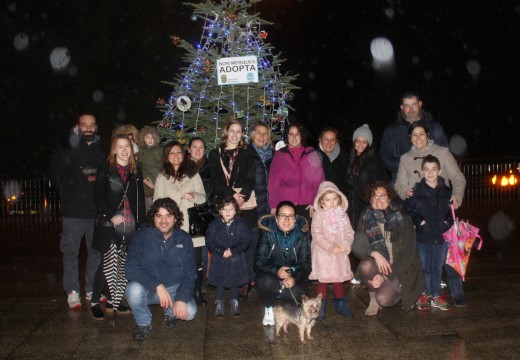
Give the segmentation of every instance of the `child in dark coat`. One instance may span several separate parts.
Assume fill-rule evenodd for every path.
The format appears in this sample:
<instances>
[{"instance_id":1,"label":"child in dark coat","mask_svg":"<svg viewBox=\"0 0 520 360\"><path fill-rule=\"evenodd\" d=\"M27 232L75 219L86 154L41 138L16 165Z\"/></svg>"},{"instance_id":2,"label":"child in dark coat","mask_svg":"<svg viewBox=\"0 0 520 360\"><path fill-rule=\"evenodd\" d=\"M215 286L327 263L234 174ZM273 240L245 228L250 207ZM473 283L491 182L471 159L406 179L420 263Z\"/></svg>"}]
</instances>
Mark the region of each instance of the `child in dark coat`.
<instances>
[{"instance_id":1,"label":"child in dark coat","mask_svg":"<svg viewBox=\"0 0 520 360\"><path fill-rule=\"evenodd\" d=\"M235 199L231 196L226 196L215 206L221 218L217 218L210 224L206 234L206 245L211 254L210 267L208 281L209 284L216 286L215 316L220 317L224 317L224 297L226 288L230 289L231 307L231 312L233 316L240 316L239 301L239 286L249 281L247 267L246 251L253 239L254 233L247 225L244 219L238 216L239 211L239 207Z\"/></svg>"},{"instance_id":2,"label":"child in dark coat","mask_svg":"<svg viewBox=\"0 0 520 360\"><path fill-rule=\"evenodd\" d=\"M444 310L449 310L448 304L441 292L441 285L442 269L446 259L448 245L444 240L443 235L453 224L450 208L451 189L445 184L445 180L441 176L440 161L434 156L428 155L423 158L421 169L424 177L414 187L412 196L407 199L404 206L412 219L416 228L417 248L422 265L422 269L424 278L425 290L417 303L418 310L428 310L431 306Z\"/></svg>"}]
</instances>

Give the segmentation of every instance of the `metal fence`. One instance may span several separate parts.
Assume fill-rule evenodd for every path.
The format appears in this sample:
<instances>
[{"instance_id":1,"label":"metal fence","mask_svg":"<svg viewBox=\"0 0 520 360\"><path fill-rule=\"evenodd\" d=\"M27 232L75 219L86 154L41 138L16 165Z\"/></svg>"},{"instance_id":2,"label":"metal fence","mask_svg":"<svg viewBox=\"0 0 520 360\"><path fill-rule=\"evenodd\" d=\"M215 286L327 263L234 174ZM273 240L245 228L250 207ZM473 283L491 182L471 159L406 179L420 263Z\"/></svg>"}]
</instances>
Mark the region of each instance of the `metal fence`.
<instances>
[{"instance_id":1,"label":"metal fence","mask_svg":"<svg viewBox=\"0 0 520 360\"><path fill-rule=\"evenodd\" d=\"M56 224L60 222L59 205L59 196L50 186L49 178L44 174L27 174L23 175L0 175L2 195L1 199L0 236L2 243L13 235L20 227L25 227L27 231L42 228L40 232L31 236L44 236L50 223ZM460 163L461 169L466 176L467 184L465 193L464 206L479 206L483 205L496 206L518 206L520 201L520 157L477 159L465 160ZM505 186L500 185L503 177L510 180L512 175L518 182ZM492 185L492 178L496 175L497 184Z\"/></svg>"},{"instance_id":2,"label":"metal fence","mask_svg":"<svg viewBox=\"0 0 520 360\"><path fill-rule=\"evenodd\" d=\"M464 160L460 164L461 170L465 175L467 183L465 193L464 206L483 205L491 206L510 207L518 206L520 199L520 157L507 157L498 159L497 158ZM494 178L495 184L492 183Z\"/></svg>"}]
</instances>

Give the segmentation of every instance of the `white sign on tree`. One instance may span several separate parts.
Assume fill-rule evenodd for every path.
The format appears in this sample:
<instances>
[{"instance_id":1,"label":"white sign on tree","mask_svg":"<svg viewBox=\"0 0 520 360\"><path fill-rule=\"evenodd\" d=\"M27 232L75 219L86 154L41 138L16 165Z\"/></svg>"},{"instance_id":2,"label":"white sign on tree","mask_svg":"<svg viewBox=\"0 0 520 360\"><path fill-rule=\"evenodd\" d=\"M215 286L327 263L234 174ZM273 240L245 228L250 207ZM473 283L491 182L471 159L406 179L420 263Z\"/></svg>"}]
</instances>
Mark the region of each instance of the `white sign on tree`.
<instances>
[{"instance_id":1,"label":"white sign on tree","mask_svg":"<svg viewBox=\"0 0 520 360\"><path fill-rule=\"evenodd\" d=\"M258 73L257 56L243 56L241 57L233 57L218 59L217 62L217 67L218 85L230 85L252 83L250 82L258 83Z\"/></svg>"}]
</instances>

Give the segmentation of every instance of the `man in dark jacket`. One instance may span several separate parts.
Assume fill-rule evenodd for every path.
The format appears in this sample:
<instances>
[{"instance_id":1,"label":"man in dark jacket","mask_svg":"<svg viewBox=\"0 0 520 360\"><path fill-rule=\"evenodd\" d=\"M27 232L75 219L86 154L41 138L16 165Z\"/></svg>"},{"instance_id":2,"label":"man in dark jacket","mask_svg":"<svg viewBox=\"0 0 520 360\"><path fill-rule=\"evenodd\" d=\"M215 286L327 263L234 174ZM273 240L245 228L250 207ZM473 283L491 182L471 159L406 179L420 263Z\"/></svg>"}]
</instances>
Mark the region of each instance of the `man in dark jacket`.
<instances>
[{"instance_id":1,"label":"man in dark jacket","mask_svg":"<svg viewBox=\"0 0 520 360\"><path fill-rule=\"evenodd\" d=\"M395 182L401 155L409 151L412 145L408 133L409 125L419 120L426 121L430 133L429 137L437 145L448 147L448 142L442 126L437 122L433 120L433 116L422 109L422 102L417 94L412 92L408 92L402 95L400 108L395 121L385 128L382 139L380 149L380 156L386 169L391 173L392 182Z\"/></svg>"},{"instance_id":2,"label":"man in dark jacket","mask_svg":"<svg viewBox=\"0 0 520 360\"><path fill-rule=\"evenodd\" d=\"M190 235L180 229L183 223L183 215L174 200L167 198L155 200L148 214L150 223L154 223L154 227L141 228L134 236L128 250L127 261L125 270L128 281L126 296L137 324L133 332L133 340L145 340L149 335L152 328L151 324L152 316L148 304L160 304L165 312L164 325L167 329L175 327L177 319L189 321L193 319L197 312L197 307L193 297L197 271L193 243Z\"/></svg>"},{"instance_id":3,"label":"man in dark jacket","mask_svg":"<svg viewBox=\"0 0 520 360\"><path fill-rule=\"evenodd\" d=\"M336 128L326 127L321 132L319 136L319 147L318 151L320 155L322 162L325 178L325 180L333 182L342 192L346 193L347 185L348 152L340 148L338 140L338 132Z\"/></svg>"},{"instance_id":4,"label":"man in dark jacket","mask_svg":"<svg viewBox=\"0 0 520 360\"><path fill-rule=\"evenodd\" d=\"M85 275L85 289L87 301L91 298L94 276L100 262L100 253L92 248L93 235L96 210L93 193L98 166L105 161L106 156L100 140L96 135L97 126L95 117L90 114L83 114L79 116L78 121L69 138L69 145L56 152L51 159L49 174L53 187L59 191L61 197L62 229L60 244L60 248L63 254L63 286L68 295L68 306L73 309L81 307L80 290L78 275L78 259L82 237L85 236L88 254Z\"/></svg>"}]
</instances>

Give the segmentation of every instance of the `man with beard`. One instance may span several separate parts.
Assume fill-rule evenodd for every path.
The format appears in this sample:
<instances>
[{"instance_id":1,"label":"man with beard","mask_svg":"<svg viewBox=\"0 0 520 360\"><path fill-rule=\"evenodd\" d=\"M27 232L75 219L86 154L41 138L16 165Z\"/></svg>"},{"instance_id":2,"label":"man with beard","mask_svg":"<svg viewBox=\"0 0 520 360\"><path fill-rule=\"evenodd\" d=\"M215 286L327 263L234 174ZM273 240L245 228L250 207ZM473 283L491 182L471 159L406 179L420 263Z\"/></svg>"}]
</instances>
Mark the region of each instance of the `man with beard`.
<instances>
[{"instance_id":1,"label":"man with beard","mask_svg":"<svg viewBox=\"0 0 520 360\"><path fill-rule=\"evenodd\" d=\"M436 144L441 146L448 147L448 142L442 126L438 122L434 121L432 115L422 109L422 102L417 94L413 92L407 92L401 96L401 102L400 109L394 122L386 127L382 139L380 149L380 156L386 169L391 173L392 183L394 183L397 175L400 158L403 154L409 151L412 145L408 134L408 130L411 124L419 120L424 120L430 131L429 137Z\"/></svg>"},{"instance_id":2,"label":"man with beard","mask_svg":"<svg viewBox=\"0 0 520 360\"><path fill-rule=\"evenodd\" d=\"M96 119L92 114L84 113L79 116L77 124L72 130L69 139L69 144L53 154L50 165L49 174L53 187L59 191L61 197L62 229L60 244L60 248L63 255L63 285L68 297L67 301L70 309L81 308L78 260L82 238L85 237L88 254L85 275L85 299L90 300L95 273L100 263L100 253L92 248L92 244L96 211L93 194L98 166L105 161L106 157L100 138L96 134L97 128Z\"/></svg>"}]
</instances>

